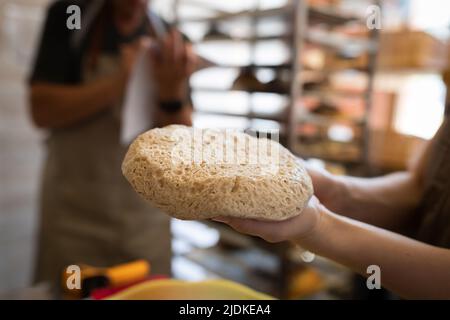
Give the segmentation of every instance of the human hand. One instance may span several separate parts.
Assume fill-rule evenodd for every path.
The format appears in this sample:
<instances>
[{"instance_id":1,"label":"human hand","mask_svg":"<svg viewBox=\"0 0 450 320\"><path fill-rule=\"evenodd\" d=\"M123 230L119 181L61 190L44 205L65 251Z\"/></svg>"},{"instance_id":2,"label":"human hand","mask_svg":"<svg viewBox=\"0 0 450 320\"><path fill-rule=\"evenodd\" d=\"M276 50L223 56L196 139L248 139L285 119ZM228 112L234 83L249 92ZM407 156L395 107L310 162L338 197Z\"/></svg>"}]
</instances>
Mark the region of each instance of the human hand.
<instances>
[{"instance_id":1,"label":"human hand","mask_svg":"<svg viewBox=\"0 0 450 320\"><path fill-rule=\"evenodd\" d=\"M334 212L340 212L346 197L344 196L342 191L343 189L341 182L343 182L336 176L323 169L314 168L306 163L305 164L306 169L311 178L314 190L315 195L323 205L329 209Z\"/></svg>"},{"instance_id":2,"label":"human hand","mask_svg":"<svg viewBox=\"0 0 450 320\"><path fill-rule=\"evenodd\" d=\"M151 43L151 39L148 37L141 37L133 42L121 45L120 49L121 65L121 69L127 80L132 72L139 55L142 49L149 47Z\"/></svg>"},{"instance_id":3,"label":"human hand","mask_svg":"<svg viewBox=\"0 0 450 320\"><path fill-rule=\"evenodd\" d=\"M269 242L274 243L285 241L292 241L298 244L300 244L307 238L313 235L318 228L324 214L326 214L326 210L314 195L310 200L306 208L297 216L287 220L279 222L262 221L258 220L236 218L224 217L218 217L212 220L227 224L237 231L246 234L259 237Z\"/></svg>"},{"instance_id":4,"label":"human hand","mask_svg":"<svg viewBox=\"0 0 450 320\"><path fill-rule=\"evenodd\" d=\"M188 80L194 71L195 67L198 63L198 58L194 53L190 44L186 44L178 31L173 30L163 39L159 41L158 46L153 48L151 52L151 58L153 69L153 73L156 81L159 87L159 101L165 101L184 100L186 97Z\"/></svg>"}]
</instances>

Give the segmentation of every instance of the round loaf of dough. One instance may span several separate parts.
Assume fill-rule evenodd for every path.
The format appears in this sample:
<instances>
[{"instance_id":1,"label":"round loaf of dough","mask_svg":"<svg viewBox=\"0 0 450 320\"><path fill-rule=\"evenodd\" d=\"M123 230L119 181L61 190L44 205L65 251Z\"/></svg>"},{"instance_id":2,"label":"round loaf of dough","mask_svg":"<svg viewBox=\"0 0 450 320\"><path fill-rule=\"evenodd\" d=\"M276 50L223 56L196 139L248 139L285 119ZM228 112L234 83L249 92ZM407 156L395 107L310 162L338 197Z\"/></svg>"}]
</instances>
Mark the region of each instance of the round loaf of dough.
<instances>
[{"instance_id":1,"label":"round loaf of dough","mask_svg":"<svg viewBox=\"0 0 450 320\"><path fill-rule=\"evenodd\" d=\"M152 204L175 218L186 220L209 219L220 216L228 216L253 219L279 221L287 219L297 215L303 210L313 193L311 180L301 161L273 139L255 137L241 132L225 130L199 129L176 125L172 125L161 129L153 129L139 136L131 145L127 153L122 166L123 174L138 193Z\"/></svg>"}]
</instances>

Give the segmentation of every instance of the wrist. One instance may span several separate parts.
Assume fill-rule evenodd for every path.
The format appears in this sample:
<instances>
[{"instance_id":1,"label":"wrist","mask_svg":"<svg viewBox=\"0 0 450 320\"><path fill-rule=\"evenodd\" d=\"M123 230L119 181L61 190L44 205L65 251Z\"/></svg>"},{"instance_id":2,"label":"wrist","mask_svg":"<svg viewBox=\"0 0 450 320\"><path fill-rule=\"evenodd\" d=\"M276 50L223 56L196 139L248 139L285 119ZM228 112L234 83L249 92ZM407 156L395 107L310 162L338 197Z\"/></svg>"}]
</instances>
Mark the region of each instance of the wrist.
<instances>
[{"instance_id":1,"label":"wrist","mask_svg":"<svg viewBox=\"0 0 450 320\"><path fill-rule=\"evenodd\" d=\"M183 106L184 105L182 100L181 99L177 99L175 100L161 100L158 102L159 108L162 111L166 113L172 114L177 113L182 110Z\"/></svg>"},{"instance_id":2,"label":"wrist","mask_svg":"<svg viewBox=\"0 0 450 320\"><path fill-rule=\"evenodd\" d=\"M306 230L299 235L293 239L293 242L307 249L312 249L325 234L326 236L326 231L327 227L331 214L329 210L321 204L318 204L314 209L314 213L311 218L308 226Z\"/></svg>"},{"instance_id":3,"label":"wrist","mask_svg":"<svg viewBox=\"0 0 450 320\"><path fill-rule=\"evenodd\" d=\"M322 201L331 211L336 212L341 212L347 200L347 184L345 178L346 177L334 175L327 172L327 182L326 195Z\"/></svg>"}]
</instances>

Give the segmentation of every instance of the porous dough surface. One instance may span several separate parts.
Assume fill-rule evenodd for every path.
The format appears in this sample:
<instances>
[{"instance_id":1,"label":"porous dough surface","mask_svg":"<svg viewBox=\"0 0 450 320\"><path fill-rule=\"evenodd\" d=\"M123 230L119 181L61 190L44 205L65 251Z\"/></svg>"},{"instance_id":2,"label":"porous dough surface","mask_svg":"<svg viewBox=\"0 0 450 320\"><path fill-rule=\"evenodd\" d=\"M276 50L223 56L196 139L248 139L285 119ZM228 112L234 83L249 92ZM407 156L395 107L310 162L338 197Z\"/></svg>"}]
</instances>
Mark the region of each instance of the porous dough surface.
<instances>
[{"instance_id":1,"label":"porous dough surface","mask_svg":"<svg viewBox=\"0 0 450 320\"><path fill-rule=\"evenodd\" d=\"M277 142L267 138L257 138L241 132L210 129L198 129L177 125L173 125L163 128L153 129L139 136L130 146L122 165L123 174L135 190L139 194L153 205L175 218L186 220L199 220L225 216L263 220L280 221L288 219L300 214L313 194L311 179L305 169L302 162ZM263 145L258 150L254 147Z\"/></svg>"}]
</instances>

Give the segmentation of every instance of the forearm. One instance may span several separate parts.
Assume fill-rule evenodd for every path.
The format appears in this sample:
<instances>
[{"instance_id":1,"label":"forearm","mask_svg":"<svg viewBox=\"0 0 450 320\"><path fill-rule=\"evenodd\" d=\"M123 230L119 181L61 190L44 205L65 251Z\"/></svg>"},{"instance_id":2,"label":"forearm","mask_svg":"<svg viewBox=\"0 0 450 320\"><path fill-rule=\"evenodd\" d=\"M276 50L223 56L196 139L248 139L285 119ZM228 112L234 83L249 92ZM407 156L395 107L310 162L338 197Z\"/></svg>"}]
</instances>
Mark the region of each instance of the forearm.
<instances>
[{"instance_id":1,"label":"forearm","mask_svg":"<svg viewBox=\"0 0 450 320\"><path fill-rule=\"evenodd\" d=\"M366 271L368 266L373 265L379 266L381 270L381 281L383 286L405 298L437 298L450 299L450 250L430 246L394 233L340 216L333 214L323 207L320 221L312 232L295 241L306 249L333 260L363 275L367 275Z\"/></svg>"},{"instance_id":2,"label":"forearm","mask_svg":"<svg viewBox=\"0 0 450 320\"><path fill-rule=\"evenodd\" d=\"M113 76L102 78L89 84L73 86L65 85L59 85L44 83L36 83L31 86L31 103L33 119L37 126L45 128L61 128L69 126L86 119L111 106L122 96L126 81L126 74L119 72Z\"/></svg>"},{"instance_id":3,"label":"forearm","mask_svg":"<svg viewBox=\"0 0 450 320\"><path fill-rule=\"evenodd\" d=\"M335 177L337 191L333 202L336 203L335 208L329 208L334 211L345 216L377 226L391 230L403 227L410 217L410 215L416 207L420 200L422 191L420 182L416 178L411 172L401 172L378 178L368 179L345 177Z\"/></svg>"}]
</instances>

